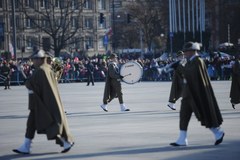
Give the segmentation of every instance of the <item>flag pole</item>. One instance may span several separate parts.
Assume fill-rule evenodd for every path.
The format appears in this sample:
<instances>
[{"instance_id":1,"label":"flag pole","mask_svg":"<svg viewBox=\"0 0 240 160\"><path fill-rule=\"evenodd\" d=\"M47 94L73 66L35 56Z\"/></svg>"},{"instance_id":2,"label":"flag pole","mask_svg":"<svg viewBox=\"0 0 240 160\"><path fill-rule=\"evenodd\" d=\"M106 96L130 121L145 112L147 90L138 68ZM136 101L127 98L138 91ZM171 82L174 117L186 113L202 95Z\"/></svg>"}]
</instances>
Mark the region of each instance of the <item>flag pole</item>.
<instances>
[{"instance_id":1,"label":"flag pole","mask_svg":"<svg viewBox=\"0 0 240 160\"><path fill-rule=\"evenodd\" d=\"M13 24L12 22L13 28L13 46L14 58L16 58L16 25L15 10L15 0L12 0L12 20Z\"/></svg>"}]
</instances>

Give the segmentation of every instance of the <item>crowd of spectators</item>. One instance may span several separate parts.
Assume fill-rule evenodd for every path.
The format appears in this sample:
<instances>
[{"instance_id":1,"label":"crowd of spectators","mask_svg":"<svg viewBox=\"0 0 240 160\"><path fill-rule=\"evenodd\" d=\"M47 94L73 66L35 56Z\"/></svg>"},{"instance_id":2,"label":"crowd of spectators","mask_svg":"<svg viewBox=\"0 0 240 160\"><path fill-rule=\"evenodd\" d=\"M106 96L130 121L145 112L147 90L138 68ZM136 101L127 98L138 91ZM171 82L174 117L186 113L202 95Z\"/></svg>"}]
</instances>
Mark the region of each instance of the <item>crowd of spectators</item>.
<instances>
[{"instance_id":1,"label":"crowd of spectators","mask_svg":"<svg viewBox=\"0 0 240 160\"><path fill-rule=\"evenodd\" d=\"M60 83L81 82L86 81L86 71L87 73L86 64L87 61L91 61L94 66L94 77L95 81L104 81L106 76L107 68L108 55L96 55L92 57L62 57L63 61L62 62L63 73L61 78ZM143 74L142 81L171 81L172 73L165 73L159 74L158 69L163 67L173 62L174 58L169 57L163 60L153 57L158 57L158 55L146 55L136 54L130 53L132 54L120 54L119 59L120 64L124 64L128 61L132 61L132 60L136 61L142 65L143 69ZM234 57L228 56L230 57L222 57L219 55L215 55L211 57L204 57L210 78L213 80L231 80L231 70L232 62L234 61ZM11 69L11 83L15 83L20 84L24 81L21 73L21 69L25 74L25 75L30 76L33 72L34 68L30 59L28 60L11 60L8 62ZM3 78L0 77L0 83L3 83ZM0 61L0 69L3 61Z\"/></svg>"}]
</instances>

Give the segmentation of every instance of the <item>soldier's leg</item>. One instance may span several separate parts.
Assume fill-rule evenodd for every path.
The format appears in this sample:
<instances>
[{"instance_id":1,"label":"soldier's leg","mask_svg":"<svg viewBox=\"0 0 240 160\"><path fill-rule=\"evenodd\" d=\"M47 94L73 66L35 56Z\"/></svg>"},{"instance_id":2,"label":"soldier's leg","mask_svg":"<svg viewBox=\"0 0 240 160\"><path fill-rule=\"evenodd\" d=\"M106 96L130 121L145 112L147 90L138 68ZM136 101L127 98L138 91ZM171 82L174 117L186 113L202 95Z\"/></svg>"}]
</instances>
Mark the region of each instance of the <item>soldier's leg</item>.
<instances>
[{"instance_id":1,"label":"soldier's leg","mask_svg":"<svg viewBox=\"0 0 240 160\"><path fill-rule=\"evenodd\" d=\"M34 137L36 129L35 120L34 110L31 110L29 114L29 116L27 122L27 126L26 130L25 137L23 144L18 148L17 149L13 149L13 152L23 154L28 154L30 153L30 149L32 140Z\"/></svg>"},{"instance_id":2,"label":"soldier's leg","mask_svg":"<svg viewBox=\"0 0 240 160\"><path fill-rule=\"evenodd\" d=\"M33 139L35 135L36 128L35 117L35 112L34 110L30 110L29 116L27 122L27 126L25 136L26 138Z\"/></svg>"},{"instance_id":3,"label":"soldier's leg","mask_svg":"<svg viewBox=\"0 0 240 160\"><path fill-rule=\"evenodd\" d=\"M120 84L116 86L116 91L120 105L120 110L123 111L129 111L131 110L127 108L123 101L123 95L122 91L121 82Z\"/></svg>"},{"instance_id":4,"label":"soldier's leg","mask_svg":"<svg viewBox=\"0 0 240 160\"><path fill-rule=\"evenodd\" d=\"M188 145L187 134L187 130L188 126L192 113L192 111L190 103L188 99L183 99L181 103L180 116L180 129L179 136L176 142L172 143L170 143L170 145L175 146L184 146Z\"/></svg>"},{"instance_id":5,"label":"soldier's leg","mask_svg":"<svg viewBox=\"0 0 240 160\"><path fill-rule=\"evenodd\" d=\"M193 112L191 107L190 102L188 99L183 99L181 104L180 115L180 130L182 130L187 131L189 122L191 118L192 112Z\"/></svg>"},{"instance_id":6,"label":"soldier's leg","mask_svg":"<svg viewBox=\"0 0 240 160\"><path fill-rule=\"evenodd\" d=\"M123 101L123 96L121 84L120 82L119 84L115 85L115 88L118 99L120 104L121 104L125 103Z\"/></svg>"}]
</instances>

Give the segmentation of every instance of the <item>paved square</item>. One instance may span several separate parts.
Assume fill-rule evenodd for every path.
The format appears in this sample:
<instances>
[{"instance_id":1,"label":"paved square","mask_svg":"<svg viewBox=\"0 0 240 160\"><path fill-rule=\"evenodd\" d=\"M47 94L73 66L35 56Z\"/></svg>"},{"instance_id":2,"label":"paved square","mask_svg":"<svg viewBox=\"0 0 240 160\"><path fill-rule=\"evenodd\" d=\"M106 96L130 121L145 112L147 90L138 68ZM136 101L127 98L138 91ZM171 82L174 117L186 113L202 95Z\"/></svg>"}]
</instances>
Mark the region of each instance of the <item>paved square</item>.
<instances>
[{"instance_id":1,"label":"paved square","mask_svg":"<svg viewBox=\"0 0 240 160\"><path fill-rule=\"evenodd\" d=\"M236 105L236 110L233 110L229 101L230 81L213 81L212 83L224 120L222 127L226 134L223 143L217 147L213 145L215 141L212 133L200 124L193 115L189 127L188 136L189 146L185 147L175 148L168 145L173 142L178 138L179 111L180 99L177 103L177 111L172 111L166 107L170 89L171 82L142 82L132 85L122 83L125 103L132 111L126 113L120 112L120 107L117 99L113 100L108 107L110 112L104 112L100 107L102 101L104 86L104 82L98 82L93 86L86 86L86 83L77 83L59 84L60 91L63 103L67 112L68 121L75 140L75 145L68 153L62 154L59 152L63 149L56 145L54 141L47 141L45 135L36 135L33 141L32 148L32 154L28 155L19 155L12 152L12 149L19 147L23 141L28 113L28 94L25 86L12 86L10 91L0 88L0 159L8 160L12 159L19 160L65 160L72 159L95 160L191 160L210 160L214 159L221 160L225 159L240 160L240 105Z\"/></svg>"}]
</instances>

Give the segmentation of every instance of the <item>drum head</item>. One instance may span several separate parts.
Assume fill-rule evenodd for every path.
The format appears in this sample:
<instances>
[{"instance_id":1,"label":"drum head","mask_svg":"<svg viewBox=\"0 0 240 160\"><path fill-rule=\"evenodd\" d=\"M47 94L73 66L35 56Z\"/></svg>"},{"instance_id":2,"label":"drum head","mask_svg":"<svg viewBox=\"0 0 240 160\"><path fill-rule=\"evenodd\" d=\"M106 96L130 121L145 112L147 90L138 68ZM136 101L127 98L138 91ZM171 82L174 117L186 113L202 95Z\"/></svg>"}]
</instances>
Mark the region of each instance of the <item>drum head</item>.
<instances>
[{"instance_id":1,"label":"drum head","mask_svg":"<svg viewBox=\"0 0 240 160\"><path fill-rule=\"evenodd\" d=\"M139 82L142 77L143 71L143 70L140 64L134 61L129 61L131 62L128 62L122 65L120 71L120 75L124 77L122 80L126 83L129 84L133 84Z\"/></svg>"}]
</instances>

